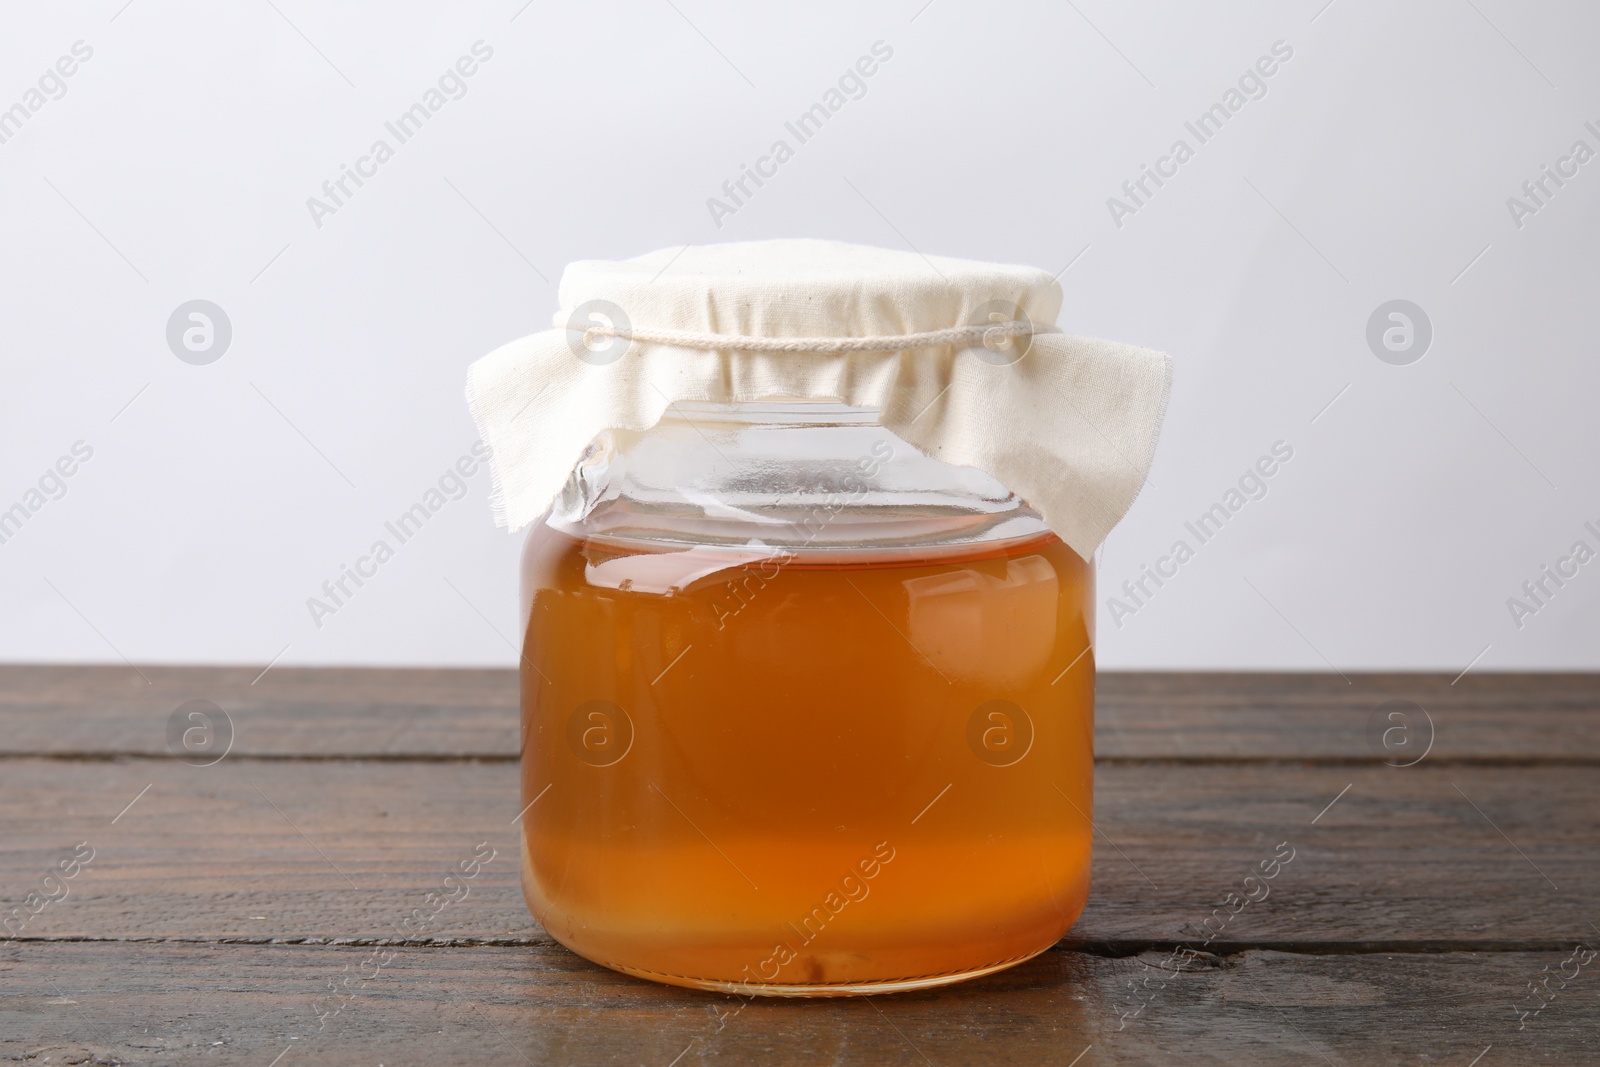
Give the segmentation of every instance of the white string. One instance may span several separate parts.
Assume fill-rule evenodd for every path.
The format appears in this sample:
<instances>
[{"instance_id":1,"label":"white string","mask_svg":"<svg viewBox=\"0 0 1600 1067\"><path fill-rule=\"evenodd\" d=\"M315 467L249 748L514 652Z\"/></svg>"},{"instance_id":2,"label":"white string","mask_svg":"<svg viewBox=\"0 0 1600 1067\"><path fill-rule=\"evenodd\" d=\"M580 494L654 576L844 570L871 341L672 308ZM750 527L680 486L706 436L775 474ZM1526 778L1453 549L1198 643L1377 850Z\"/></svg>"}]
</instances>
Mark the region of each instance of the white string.
<instances>
[{"instance_id":1,"label":"white string","mask_svg":"<svg viewBox=\"0 0 1600 1067\"><path fill-rule=\"evenodd\" d=\"M622 329L610 326L590 326L583 331L586 347L592 337L616 337L638 342L704 350L783 352L885 352L951 345L971 346L978 343L996 350L1012 337L1059 332L1056 327L1019 320L906 334L854 337L766 337L667 330Z\"/></svg>"}]
</instances>

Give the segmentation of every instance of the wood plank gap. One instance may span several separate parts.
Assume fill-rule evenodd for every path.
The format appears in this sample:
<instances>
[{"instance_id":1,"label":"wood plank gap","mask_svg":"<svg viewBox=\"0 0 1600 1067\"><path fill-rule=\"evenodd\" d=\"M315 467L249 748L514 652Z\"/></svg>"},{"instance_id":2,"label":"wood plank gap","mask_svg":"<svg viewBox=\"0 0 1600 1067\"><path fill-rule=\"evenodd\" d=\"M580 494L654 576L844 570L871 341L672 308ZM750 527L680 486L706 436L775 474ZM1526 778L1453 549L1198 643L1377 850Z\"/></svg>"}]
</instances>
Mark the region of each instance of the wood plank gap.
<instances>
[{"instance_id":1,"label":"wood plank gap","mask_svg":"<svg viewBox=\"0 0 1600 1067\"><path fill-rule=\"evenodd\" d=\"M1217 754L1201 755L1095 756L1094 765L1106 767L1215 766L1285 767L1307 766L1376 768L1395 765L1372 756L1292 755L1257 756ZM237 753L228 755L229 762L284 763L477 764L518 764L520 755L512 753L442 754L436 753ZM1429 757L1424 763L1430 767L1481 767L1515 769L1568 768L1600 768L1600 757L1566 757L1465 755L1450 757ZM62 752L58 751L0 752L0 761L45 760L72 763L182 762L176 757L161 753L130 751L94 752Z\"/></svg>"},{"instance_id":2,"label":"wood plank gap","mask_svg":"<svg viewBox=\"0 0 1600 1067\"><path fill-rule=\"evenodd\" d=\"M1262 950L1309 956L1382 955L1387 954L1424 955L1567 952L1579 938L1506 939L1326 940L1246 940L1216 941L1205 947L1195 940L1127 939L1093 940L1064 939L1049 950L1112 959L1135 957L1148 952L1171 953L1184 947L1219 959ZM360 937L341 938L194 937L84 936L22 936L0 939L0 944L85 944L331 947L397 947L446 950L488 948L562 949L553 938L445 938L418 940Z\"/></svg>"}]
</instances>

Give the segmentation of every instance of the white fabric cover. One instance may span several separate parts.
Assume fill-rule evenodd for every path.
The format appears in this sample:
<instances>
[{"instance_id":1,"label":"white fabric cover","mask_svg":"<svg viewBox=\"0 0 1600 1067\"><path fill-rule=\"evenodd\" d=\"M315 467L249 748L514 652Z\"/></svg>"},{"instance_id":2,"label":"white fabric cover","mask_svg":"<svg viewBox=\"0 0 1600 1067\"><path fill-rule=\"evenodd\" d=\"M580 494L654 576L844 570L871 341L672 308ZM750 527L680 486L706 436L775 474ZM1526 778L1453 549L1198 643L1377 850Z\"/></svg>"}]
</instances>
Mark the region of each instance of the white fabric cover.
<instances>
[{"instance_id":1,"label":"white fabric cover","mask_svg":"<svg viewBox=\"0 0 1600 1067\"><path fill-rule=\"evenodd\" d=\"M590 442L604 429L648 430L676 400L743 402L776 396L827 399L881 409L883 425L929 455L988 472L1032 504L1067 545L1088 559L1129 507L1146 479L1165 410L1172 372L1169 357L1150 350L1056 332L1034 334L1024 357L1009 365L992 351L949 346L894 352L759 352L694 349L610 338L620 356L607 363L585 357L581 331L593 323L727 335L824 338L910 334L1015 318L1053 327L1063 294L1049 274L1036 268L989 264L817 240L777 240L666 249L623 261L579 261L566 267L553 329L509 343L471 365L467 401L492 458L496 522L515 531L542 516ZM1019 312L995 315L996 303Z\"/></svg>"}]
</instances>

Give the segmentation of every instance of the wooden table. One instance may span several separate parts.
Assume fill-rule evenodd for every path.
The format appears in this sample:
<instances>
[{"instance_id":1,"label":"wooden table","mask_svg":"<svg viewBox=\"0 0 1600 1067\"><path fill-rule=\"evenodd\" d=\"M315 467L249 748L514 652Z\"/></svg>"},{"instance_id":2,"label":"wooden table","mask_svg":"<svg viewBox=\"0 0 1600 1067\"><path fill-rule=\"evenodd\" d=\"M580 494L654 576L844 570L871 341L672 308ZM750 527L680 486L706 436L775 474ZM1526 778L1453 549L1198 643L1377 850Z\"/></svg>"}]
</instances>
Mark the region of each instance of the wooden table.
<instances>
[{"instance_id":1,"label":"wooden table","mask_svg":"<svg viewBox=\"0 0 1600 1067\"><path fill-rule=\"evenodd\" d=\"M0 921L21 907L0 947L0 1056L32 1063L448 1064L957 1063L1477 1063L1600 1063L1600 963L1579 946L1600 946L1600 675L1362 675L1108 674L1100 678L1094 889L1086 911L1066 941L1031 962L985 980L925 993L805 1002L742 999L650 984L601 969L565 951L531 921L518 888L515 676L501 671L275 670L128 668L0 667ZM188 700L212 701L232 719L232 750L213 766L190 766L169 754L168 719ZM496 851L463 899L437 912L425 942L397 943L394 930L481 841ZM1284 841L1295 851L1262 899L1228 898ZM1428 713L1391 721L1381 704L1412 700Z\"/></svg>"}]
</instances>

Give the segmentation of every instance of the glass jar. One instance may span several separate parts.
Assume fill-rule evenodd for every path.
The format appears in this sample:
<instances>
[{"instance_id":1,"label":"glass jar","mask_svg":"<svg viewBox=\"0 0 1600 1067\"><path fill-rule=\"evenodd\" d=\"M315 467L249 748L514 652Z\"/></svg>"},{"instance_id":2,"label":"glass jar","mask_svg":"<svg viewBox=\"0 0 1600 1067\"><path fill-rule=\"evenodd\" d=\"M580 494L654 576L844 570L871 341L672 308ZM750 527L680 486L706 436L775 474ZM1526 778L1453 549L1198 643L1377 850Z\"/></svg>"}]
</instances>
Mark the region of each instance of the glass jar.
<instances>
[{"instance_id":1,"label":"glass jar","mask_svg":"<svg viewBox=\"0 0 1600 1067\"><path fill-rule=\"evenodd\" d=\"M986 473L932 459L879 425L877 412L835 402L774 400L757 404L678 403L647 433L605 432L591 444L545 521L530 529L522 558L523 888L533 916L563 945L606 967L667 983L752 994L830 995L901 990L955 982L1013 965L1051 947L1076 920L1088 895L1092 833L1093 577L1091 566L1053 534L1034 510Z\"/></svg>"}]
</instances>

